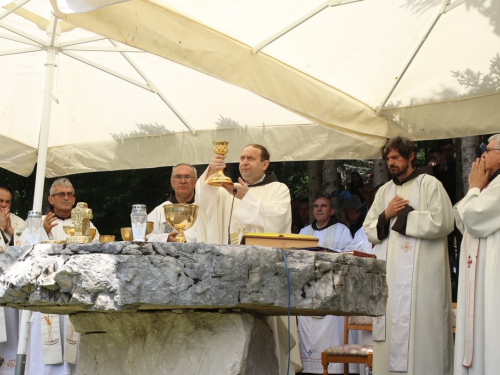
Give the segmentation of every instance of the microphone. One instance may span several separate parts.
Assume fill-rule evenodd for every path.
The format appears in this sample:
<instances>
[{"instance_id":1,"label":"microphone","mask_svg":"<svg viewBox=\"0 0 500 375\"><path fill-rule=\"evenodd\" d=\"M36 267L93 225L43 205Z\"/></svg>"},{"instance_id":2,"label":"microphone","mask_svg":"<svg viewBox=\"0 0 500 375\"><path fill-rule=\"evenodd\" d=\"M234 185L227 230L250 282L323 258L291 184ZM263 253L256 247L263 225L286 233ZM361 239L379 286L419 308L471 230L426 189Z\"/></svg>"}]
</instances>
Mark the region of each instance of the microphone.
<instances>
[{"instance_id":1,"label":"microphone","mask_svg":"<svg viewBox=\"0 0 500 375\"><path fill-rule=\"evenodd\" d=\"M237 192L237 189L235 188L234 187L232 191L233 197L231 206L229 222L227 231L228 235L228 245L231 245L230 230L232 215L234 203L235 196Z\"/></svg>"}]
</instances>

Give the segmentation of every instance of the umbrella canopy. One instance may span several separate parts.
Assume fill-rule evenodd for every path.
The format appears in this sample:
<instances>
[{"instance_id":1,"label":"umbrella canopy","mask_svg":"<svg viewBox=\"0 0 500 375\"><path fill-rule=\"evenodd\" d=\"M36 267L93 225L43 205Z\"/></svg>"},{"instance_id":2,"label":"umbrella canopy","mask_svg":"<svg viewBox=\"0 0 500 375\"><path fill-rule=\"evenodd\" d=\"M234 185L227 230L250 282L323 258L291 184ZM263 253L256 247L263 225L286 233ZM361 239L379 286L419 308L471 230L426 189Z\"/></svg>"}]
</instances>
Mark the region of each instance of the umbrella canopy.
<instances>
[{"instance_id":1,"label":"umbrella canopy","mask_svg":"<svg viewBox=\"0 0 500 375\"><path fill-rule=\"evenodd\" d=\"M362 0L309 0L253 0L132 0L108 6L114 0L50 0L58 4L56 14L69 22L154 53L250 90L306 118L373 145L379 145L384 137L403 134L415 139L438 139L496 132L500 130L500 73L500 3L496 1L432 0Z\"/></svg>"},{"instance_id":2,"label":"umbrella canopy","mask_svg":"<svg viewBox=\"0 0 500 375\"><path fill-rule=\"evenodd\" d=\"M47 138L46 177L94 171L129 169L172 165L182 161L195 164L207 163L213 154L212 140L222 139L229 141L229 161L238 161L240 149L249 143L260 143L270 146L273 160L308 160L332 158L336 154L346 158L358 158L368 154L377 155L376 148L361 144L357 139L318 125L255 94L160 57L136 49L76 27L51 16L50 3L46 0L32 0L4 5L0 17L0 79L4 87L0 92L0 167L29 176L42 151L42 138Z\"/></svg>"}]
</instances>

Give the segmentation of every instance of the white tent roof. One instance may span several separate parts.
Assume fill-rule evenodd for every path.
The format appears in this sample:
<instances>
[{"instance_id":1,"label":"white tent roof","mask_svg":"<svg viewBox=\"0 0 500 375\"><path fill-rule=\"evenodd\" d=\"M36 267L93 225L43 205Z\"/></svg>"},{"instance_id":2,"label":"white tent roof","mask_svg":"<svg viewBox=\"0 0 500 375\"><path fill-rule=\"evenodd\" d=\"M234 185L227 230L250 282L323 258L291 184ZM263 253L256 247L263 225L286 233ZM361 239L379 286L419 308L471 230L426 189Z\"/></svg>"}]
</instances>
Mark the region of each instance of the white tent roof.
<instances>
[{"instance_id":1,"label":"white tent roof","mask_svg":"<svg viewBox=\"0 0 500 375\"><path fill-rule=\"evenodd\" d=\"M500 56L500 21L498 1L429 0L423 1L343 0L252 0L131 0L84 13L70 13L108 4L114 0L51 0L60 4L56 14L71 23L149 51L257 93L310 120L343 132L356 139L379 146L385 137L403 133L414 139L435 139L496 132L500 131L500 84Z\"/></svg>"},{"instance_id":2,"label":"white tent roof","mask_svg":"<svg viewBox=\"0 0 500 375\"><path fill-rule=\"evenodd\" d=\"M377 148L361 144L356 139L321 126L248 91L149 53L142 52L59 21L60 36L53 41L56 52L56 67L51 95L50 125L46 177L75 173L172 165L181 161L196 164L207 163L213 154L212 140L223 139L229 141L229 161L236 161L243 146L249 143L261 143L270 146L273 160L299 160L332 158L336 152L347 158L358 158L370 153L375 157ZM0 79L4 87L0 92L0 167L28 176L36 163L41 120L43 111L47 53L50 46L50 12L48 0L33 0L9 15L15 4L6 5L0 15ZM339 144L332 144L332 139L340 140Z\"/></svg>"}]
</instances>

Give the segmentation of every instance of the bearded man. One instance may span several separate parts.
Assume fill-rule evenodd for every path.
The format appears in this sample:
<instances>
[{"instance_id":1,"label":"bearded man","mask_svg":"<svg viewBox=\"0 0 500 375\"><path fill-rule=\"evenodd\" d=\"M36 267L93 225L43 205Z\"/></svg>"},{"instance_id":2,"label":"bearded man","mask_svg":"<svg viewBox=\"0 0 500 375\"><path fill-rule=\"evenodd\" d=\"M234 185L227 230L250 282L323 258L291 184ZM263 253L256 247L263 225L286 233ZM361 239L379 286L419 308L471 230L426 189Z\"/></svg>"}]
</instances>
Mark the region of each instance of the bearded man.
<instances>
[{"instance_id":1,"label":"bearded man","mask_svg":"<svg viewBox=\"0 0 500 375\"><path fill-rule=\"evenodd\" d=\"M363 224L370 242L377 245L375 252L378 258L386 261L386 273L388 288L388 298L385 316L374 319L373 341L374 349L373 374L383 375L397 373L416 375L427 374L451 374L453 370L453 349L451 315L451 287L447 251L447 234L453 230L453 211L449 197L442 185L437 179L414 167L417 149L409 139L396 137L387 141L381 149L382 157L386 160L393 179L380 188Z\"/></svg>"}]
</instances>

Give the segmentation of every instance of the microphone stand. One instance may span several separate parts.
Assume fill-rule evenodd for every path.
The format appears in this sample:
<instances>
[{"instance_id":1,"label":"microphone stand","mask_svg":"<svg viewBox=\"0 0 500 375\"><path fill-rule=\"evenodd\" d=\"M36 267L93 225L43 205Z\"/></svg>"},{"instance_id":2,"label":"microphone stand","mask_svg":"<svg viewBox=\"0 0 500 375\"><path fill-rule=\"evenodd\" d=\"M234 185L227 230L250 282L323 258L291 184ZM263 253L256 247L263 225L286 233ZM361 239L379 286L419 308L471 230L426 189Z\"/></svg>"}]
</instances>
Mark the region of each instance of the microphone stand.
<instances>
[{"instance_id":1,"label":"microphone stand","mask_svg":"<svg viewBox=\"0 0 500 375\"><path fill-rule=\"evenodd\" d=\"M234 203L235 196L237 192L237 189L235 188L234 187L232 193L233 197L231 207L229 222L227 231L228 235L228 245L231 245L230 230L232 215Z\"/></svg>"}]
</instances>

